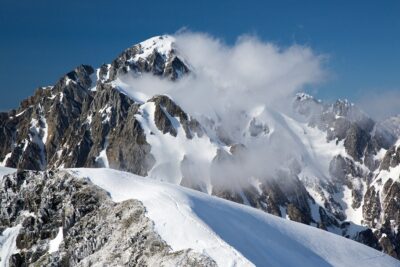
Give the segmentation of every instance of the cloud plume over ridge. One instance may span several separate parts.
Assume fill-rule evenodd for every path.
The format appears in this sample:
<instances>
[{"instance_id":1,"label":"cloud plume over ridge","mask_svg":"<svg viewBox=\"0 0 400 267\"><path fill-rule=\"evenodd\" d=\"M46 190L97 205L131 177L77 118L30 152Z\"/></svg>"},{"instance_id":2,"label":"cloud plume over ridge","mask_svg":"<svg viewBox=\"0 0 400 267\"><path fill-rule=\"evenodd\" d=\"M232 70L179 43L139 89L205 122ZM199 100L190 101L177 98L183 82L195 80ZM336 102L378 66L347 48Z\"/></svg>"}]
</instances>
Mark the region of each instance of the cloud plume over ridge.
<instances>
[{"instance_id":1,"label":"cloud plume over ridge","mask_svg":"<svg viewBox=\"0 0 400 267\"><path fill-rule=\"evenodd\" d=\"M268 173L273 176L276 168L291 164L293 159L301 159L302 155L297 152L304 150L299 142L295 140L290 132L286 132L284 120L281 114L291 113L294 93L304 90L306 86L320 83L324 80L326 73L323 66L326 56L314 53L310 47L295 45L283 48L271 43L264 42L253 36L241 36L234 45L227 45L220 40L204 33L181 32L173 36L176 53L188 63L192 72L188 75L176 81L170 81L146 73L139 77L128 74L120 79L130 86L124 90L131 95L136 95L141 92L150 97L156 94L167 94L189 114L199 120L204 127L207 123L202 119L207 118L215 123L209 134L210 138L216 131L219 139L223 134L225 144L229 146L235 144L243 144L247 150L243 152L240 164L227 162L219 164L219 168L214 168L222 183L227 180L232 181L232 176L238 176L235 180L246 184L251 177L259 177ZM250 121L257 116L257 123L271 131L269 138L250 138L243 133L248 130ZM195 165L208 166L195 161ZM206 174L210 169L200 171ZM272 133L276 129L278 133ZM274 124L274 120L279 122Z\"/></svg>"},{"instance_id":2,"label":"cloud plume over ridge","mask_svg":"<svg viewBox=\"0 0 400 267\"><path fill-rule=\"evenodd\" d=\"M230 46L218 39L204 33L182 32L174 35L176 51L189 63L194 73L176 82L163 80L146 75L132 83L135 90L149 95L158 94L166 94L171 96L191 114L202 114L211 115L215 111L219 113L221 108L238 109L245 109L252 106L262 104L272 105L311 84L322 82L326 74L323 65L325 56L316 54L308 47L296 45L285 48L269 43L264 42L253 36L241 36L234 45Z\"/></svg>"}]
</instances>

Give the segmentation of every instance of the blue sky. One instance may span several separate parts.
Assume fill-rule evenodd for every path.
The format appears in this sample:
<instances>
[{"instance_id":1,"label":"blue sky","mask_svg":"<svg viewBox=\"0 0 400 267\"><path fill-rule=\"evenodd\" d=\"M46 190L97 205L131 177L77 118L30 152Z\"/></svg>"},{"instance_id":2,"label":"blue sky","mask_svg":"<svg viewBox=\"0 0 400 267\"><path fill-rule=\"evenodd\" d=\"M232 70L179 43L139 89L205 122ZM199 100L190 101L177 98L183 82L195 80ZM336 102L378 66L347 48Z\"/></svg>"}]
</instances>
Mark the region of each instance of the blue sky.
<instances>
[{"instance_id":1,"label":"blue sky","mask_svg":"<svg viewBox=\"0 0 400 267\"><path fill-rule=\"evenodd\" d=\"M310 46L315 52L328 55L329 59L326 66L330 74L329 79L314 92L320 98L330 100L346 97L353 101L383 94L400 95L400 1L337 1L235 1L81 1L51 1L47 0L29 1L0 0L0 82L0 111L16 107L21 100L32 94L36 87L52 84L65 73L82 63L97 66L110 61L126 48L151 36L167 33L173 33L184 27L194 31L206 32L229 43L234 43L237 37L243 34L253 34L266 41L270 41L282 46L297 44Z\"/></svg>"}]
</instances>

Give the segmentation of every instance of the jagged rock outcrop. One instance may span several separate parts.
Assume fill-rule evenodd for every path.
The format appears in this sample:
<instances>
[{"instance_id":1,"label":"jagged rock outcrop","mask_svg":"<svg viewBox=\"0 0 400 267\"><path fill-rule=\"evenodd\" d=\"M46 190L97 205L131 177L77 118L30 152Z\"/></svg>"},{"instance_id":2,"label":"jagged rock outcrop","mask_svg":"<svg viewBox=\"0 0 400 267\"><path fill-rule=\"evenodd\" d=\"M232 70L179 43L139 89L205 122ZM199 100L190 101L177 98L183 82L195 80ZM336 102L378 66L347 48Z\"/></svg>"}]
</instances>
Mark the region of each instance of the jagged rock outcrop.
<instances>
[{"instance_id":1,"label":"jagged rock outcrop","mask_svg":"<svg viewBox=\"0 0 400 267\"><path fill-rule=\"evenodd\" d=\"M190 139L196 134L201 137L203 133L201 126L197 120L188 116L178 105L167 96L163 95L158 95L151 98L148 102L154 102L156 108L155 109L154 119L155 123L159 130L164 133L169 133L176 137L177 135L176 124L181 124L185 132L187 138ZM178 119L180 121L178 123L174 120Z\"/></svg>"},{"instance_id":2,"label":"jagged rock outcrop","mask_svg":"<svg viewBox=\"0 0 400 267\"><path fill-rule=\"evenodd\" d=\"M2 261L8 260L10 266L92 266L100 263L109 266L216 266L215 262L208 257L197 253L191 250L172 252L170 248L153 229L153 224L145 215L145 208L139 201L130 200L119 203L114 203L106 192L94 185L90 181L76 178L67 172L59 171L36 172L30 171L20 171L3 178L0 185L0 229L17 227L16 238L16 249L8 259L0 259ZM54 242L58 237L59 243Z\"/></svg>"},{"instance_id":3,"label":"jagged rock outcrop","mask_svg":"<svg viewBox=\"0 0 400 267\"><path fill-rule=\"evenodd\" d=\"M380 165L380 169L383 170L389 170L389 168L393 168L399 165L400 163L400 148L395 146L391 146L387 151Z\"/></svg>"},{"instance_id":4,"label":"jagged rock outcrop","mask_svg":"<svg viewBox=\"0 0 400 267\"><path fill-rule=\"evenodd\" d=\"M185 64L181 58L176 55L176 51L174 50L171 36L158 36L150 39L142 43L133 46L125 51L114 60L112 62L109 66L103 65L102 79L103 77L107 77L110 82L115 79L120 75L126 74L128 71L132 70L136 73L151 73L158 76L167 77L174 80L189 72L189 67ZM107 69L108 74L103 70ZM168 42L161 42L165 40Z\"/></svg>"},{"instance_id":5,"label":"jagged rock outcrop","mask_svg":"<svg viewBox=\"0 0 400 267\"><path fill-rule=\"evenodd\" d=\"M398 246L400 239L400 235L398 231L398 227L400 220L400 183L390 178L383 184L383 187L378 187L379 189L375 188L375 186L371 186L368 190L365 196L366 201L363 207L363 215L366 224L375 230L371 232L369 240L374 240L374 242L370 241L374 247L380 248L385 252L394 257L398 258L400 254L399 246Z\"/></svg>"}]
</instances>

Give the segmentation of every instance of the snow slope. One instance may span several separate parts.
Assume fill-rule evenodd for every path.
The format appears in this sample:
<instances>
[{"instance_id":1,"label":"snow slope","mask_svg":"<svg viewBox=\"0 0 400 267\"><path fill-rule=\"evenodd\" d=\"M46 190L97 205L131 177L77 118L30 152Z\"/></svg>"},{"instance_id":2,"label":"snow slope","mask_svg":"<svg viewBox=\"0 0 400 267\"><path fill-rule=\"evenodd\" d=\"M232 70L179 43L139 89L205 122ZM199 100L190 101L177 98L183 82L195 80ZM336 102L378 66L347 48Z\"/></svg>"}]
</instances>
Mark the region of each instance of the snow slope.
<instances>
[{"instance_id":1,"label":"snow slope","mask_svg":"<svg viewBox=\"0 0 400 267\"><path fill-rule=\"evenodd\" d=\"M129 199L137 199L143 202L146 208L148 217L155 222L155 229L174 251L184 249L191 248L196 251L208 255L216 261L219 266L354 266L400 266L400 262L389 256L366 246L342 237L308 226L273 216L258 210L175 185L148 179L128 173L109 169L69 169L71 173L80 177L87 177L94 183L109 192L114 201L120 202Z\"/></svg>"}]
</instances>

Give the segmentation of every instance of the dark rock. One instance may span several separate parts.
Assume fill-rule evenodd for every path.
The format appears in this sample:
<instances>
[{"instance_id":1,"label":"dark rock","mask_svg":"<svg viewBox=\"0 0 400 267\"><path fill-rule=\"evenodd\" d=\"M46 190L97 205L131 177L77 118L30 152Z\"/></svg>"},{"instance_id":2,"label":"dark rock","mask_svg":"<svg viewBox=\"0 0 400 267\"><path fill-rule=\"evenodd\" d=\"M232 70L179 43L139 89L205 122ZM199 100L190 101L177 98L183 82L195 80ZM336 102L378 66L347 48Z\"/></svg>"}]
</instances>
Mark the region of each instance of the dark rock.
<instances>
[{"instance_id":1,"label":"dark rock","mask_svg":"<svg viewBox=\"0 0 400 267\"><path fill-rule=\"evenodd\" d=\"M154 120L158 129L164 133L169 133L174 136L178 135L177 134L177 128L180 122L184 130L187 138L189 139L193 138L195 134L202 137L203 132L199 122L191 118L176 104L167 96L163 95L156 95L148 101L150 102L154 102L156 109L155 108Z\"/></svg>"},{"instance_id":2,"label":"dark rock","mask_svg":"<svg viewBox=\"0 0 400 267\"><path fill-rule=\"evenodd\" d=\"M369 139L370 138L368 133L360 128L359 128L354 125L352 125L346 133L346 138L344 143L345 149L346 147L346 152L356 160L361 161L362 156L363 156L368 143Z\"/></svg>"}]
</instances>

